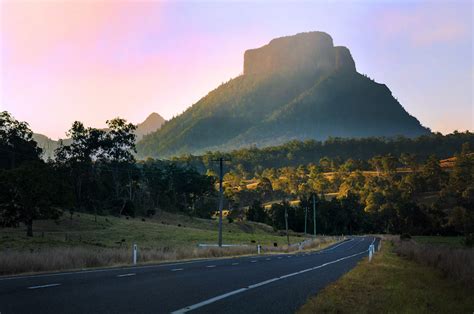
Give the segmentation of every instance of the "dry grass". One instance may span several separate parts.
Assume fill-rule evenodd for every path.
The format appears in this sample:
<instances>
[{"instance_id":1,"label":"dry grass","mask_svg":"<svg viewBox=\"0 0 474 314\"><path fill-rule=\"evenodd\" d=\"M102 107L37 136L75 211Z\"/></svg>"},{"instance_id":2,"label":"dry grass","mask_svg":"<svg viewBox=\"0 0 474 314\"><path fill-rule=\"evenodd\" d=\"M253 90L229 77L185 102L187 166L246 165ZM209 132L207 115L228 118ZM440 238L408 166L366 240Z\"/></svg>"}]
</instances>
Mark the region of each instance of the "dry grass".
<instances>
[{"instance_id":1,"label":"dry grass","mask_svg":"<svg viewBox=\"0 0 474 314\"><path fill-rule=\"evenodd\" d=\"M383 242L381 250L374 255L374 259L369 263L367 258L362 259L356 267L312 297L306 303L297 313L301 314L312 313L417 313L472 313L474 306L474 301L471 290L464 285L449 278L444 278L439 270L402 258L393 252L394 245L392 241L388 240Z\"/></svg>"},{"instance_id":2,"label":"dry grass","mask_svg":"<svg viewBox=\"0 0 474 314\"><path fill-rule=\"evenodd\" d=\"M397 254L422 264L437 268L442 272L444 276L449 277L462 282L473 288L474 286L474 250L466 248L458 248L429 244L421 244L412 240L408 241L404 241L396 240L394 250Z\"/></svg>"},{"instance_id":3,"label":"dry grass","mask_svg":"<svg viewBox=\"0 0 474 314\"><path fill-rule=\"evenodd\" d=\"M0 253L0 275L10 275L14 274L79 269L110 266L130 265L132 258L132 250L124 248L104 248L76 247L62 248L58 247L27 251L4 251ZM230 247L220 248L216 247L202 248L179 247L175 248L166 247L157 249L145 249L139 250L138 260L140 264L190 259L207 258L256 254L257 251L255 246L241 246L237 247ZM339 239L335 237L322 237L307 243L305 249L325 248ZM269 247L263 247L263 253L271 253L294 252L299 250L298 246L293 246Z\"/></svg>"},{"instance_id":4,"label":"dry grass","mask_svg":"<svg viewBox=\"0 0 474 314\"><path fill-rule=\"evenodd\" d=\"M71 269L78 269L109 266L130 265L132 258L132 253L131 249L109 248L98 249L100 248L72 247L73 248L54 248L46 249L30 252L20 251L2 252L0 256L0 275L7 275L23 273L53 271ZM256 253L253 247L220 248L214 248L193 249L185 248L170 249L168 248L158 249L147 249L139 251L139 259L140 263L146 263L187 259L229 256Z\"/></svg>"}]
</instances>

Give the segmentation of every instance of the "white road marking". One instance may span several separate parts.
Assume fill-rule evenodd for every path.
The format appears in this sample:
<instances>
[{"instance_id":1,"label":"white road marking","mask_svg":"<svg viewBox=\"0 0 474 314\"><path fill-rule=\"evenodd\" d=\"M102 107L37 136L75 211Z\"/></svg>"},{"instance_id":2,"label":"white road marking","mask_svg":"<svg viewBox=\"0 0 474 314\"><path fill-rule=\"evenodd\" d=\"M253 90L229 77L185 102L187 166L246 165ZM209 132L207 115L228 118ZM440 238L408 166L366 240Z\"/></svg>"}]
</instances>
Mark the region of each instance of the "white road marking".
<instances>
[{"instance_id":1,"label":"white road marking","mask_svg":"<svg viewBox=\"0 0 474 314\"><path fill-rule=\"evenodd\" d=\"M295 276L304 273L325 267L332 264L354 257L363 254L367 254L367 250L341 258L310 268L278 277L274 278L248 286L244 288L238 289L212 298L183 308L172 312L172 314L179 314L188 312L218 301L240 293L275 282L286 278Z\"/></svg>"},{"instance_id":2,"label":"white road marking","mask_svg":"<svg viewBox=\"0 0 474 314\"><path fill-rule=\"evenodd\" d=\"M217 266L215 265L209 265L205 267L209 268L213 268Z\"/></svg>"},{"instance_id":3,"label":"white road marking","mask_svg":"<svg viewBox=\"0 0 474 314\"><path fill-rule=\"evenodd\" d=\"M281 255L279 258L278 256L278 259L282 259Z\"/></svg>"},{"instance_id":4,"label":"white road marking","mask_svg":"<svg viewBox=\"0 0 474 314\"><path fill-rule=\"evenodd\" d=\"M170 270L174 272L177 271L181 271L184 269L182 268L174 268L176 269L172 269Z\"/></svg>"},{"instance_id":5,"label":"white road marking","mask_svg":"<svg viewBox=\"0 0 474 314\"><path fill-rule=\"evenodd\" d=\"M266 258L267 261L271 260L271 258Z\"/></svg>"},{"instance_id":6,"label":"white road marking","mask_svg":"<svg viewBox=\"0 0 474 314\"><path fill-rule=\"evenodd\" d=\"M36 289L45 288L57 286L62 285L58 283L53 283L55 284L50 284L35 286L28 287L28 289Z\"/></svg>"},{"instance_id":7,"label":"white road marking","mask_svg":"<svg viewBox=\"0 0 474 314\"><path fill-rule=\"evenodd\" d=\"M133 273L129 273L125 274L117 275L117 277L125 277L134 276L137 274Z\"/></svg>"},{"instance_id":8,"label":"white road marking","mask_svg":"<svg viewBox=\"0 0 474 314\"><path fill-rule=\"evenodd\" d=\"M210 259L204 259L202 260L197 260L184 262L174 263L167 263L155 265L139 266L128 267L116 268L111 268L91 270L82 270L78 271L64 272L44 274L30 275L20 276L6 277L0 278L0 281L13 280L33 278L49 277L56 276L78 275L82 274L93 273L106 272L126 270L131 270L155 268L183 265L187 264L202 263L214 260Z\"/></svg>"},{"instance_id":9,"label":"white road marking","mask_svg":"<svg viewBox=\"0 0 474 314\"><path fill-rule=\"evenodd\" d=\"M258 262L255 260L251 260L253 261L249 261L252 263Z\"/></svg>"},{"instance_id":10,"label":"white road marking","mask_svg":"<svg viewBox=\"0 0 474 314\"><path fill-rule=\"evenodd\" d=\"M240 263L232 263L232 265L238 265Z\"/></svg>"}]
</instances>

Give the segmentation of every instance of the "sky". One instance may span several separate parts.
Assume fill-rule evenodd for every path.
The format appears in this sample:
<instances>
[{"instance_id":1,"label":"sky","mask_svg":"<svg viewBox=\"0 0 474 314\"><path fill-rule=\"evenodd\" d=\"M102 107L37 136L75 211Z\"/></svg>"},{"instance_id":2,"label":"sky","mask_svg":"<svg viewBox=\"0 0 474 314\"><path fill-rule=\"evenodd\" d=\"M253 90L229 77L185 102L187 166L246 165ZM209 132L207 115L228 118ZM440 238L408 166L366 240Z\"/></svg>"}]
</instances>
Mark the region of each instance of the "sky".
<instances>
[{"instance_id":1,"label":"sky","mask_svg":"<svg viewBox=\"0 0 474 314\"><path fill-rule=\"evenodd\" d=\"M437 132L474 131L473 1L421 1L212 1L62 0L0 0L0 110L9 110L18 120L27 121L35 132L55 138L64 138L73 121L79 120L90 126L103 128L106 120L119 116L135 123L141 122L153 111L168 119L181 113L223 82L243 73L243 51L264 45L274 38L309 31L325 31L331 35L335 44L349 47L358 71L387 86L408 112L418 118L422 124Z\"/></svg>"}]
</instances>

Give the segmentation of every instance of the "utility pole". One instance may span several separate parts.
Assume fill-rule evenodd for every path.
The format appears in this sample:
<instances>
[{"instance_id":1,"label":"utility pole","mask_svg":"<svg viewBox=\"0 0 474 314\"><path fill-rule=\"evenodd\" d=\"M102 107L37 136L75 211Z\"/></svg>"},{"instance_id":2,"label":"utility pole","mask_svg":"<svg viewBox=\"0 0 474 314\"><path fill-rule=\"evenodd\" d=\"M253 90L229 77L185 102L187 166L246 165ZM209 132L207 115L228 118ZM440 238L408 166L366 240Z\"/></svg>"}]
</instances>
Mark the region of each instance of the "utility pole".
<instances>
[{"instance_id":1,"label":"utility pole","mask_svg":"<svg viewBox=\"0 0 474 314\"><path fill-rule=\"evenodd\" d=\"M218 237L218 246L222 248L222 227L223 207L223 162L229 160L225 160L221 157L218 159L212 161L218 161L219 163L219 208L218 206L219 214Z\"/></svg>"},{"instance_id":2,"label":"utility pole","mask_svg":"<svg viewBox=\"0 0 474 314\"><path fill-rule=\"evenodd\" d=\"M218 243L219 247L222 247L222 227L223 207L223 157L219 158L219 167L220 171L219 176L219 224L218 239Z\"/></svg>"},{"instance_id":3,"label":"utility pole","mask_svg":"<svg viewBox=\"0 0 474 314\"><path fill-rule=\"evenodd\" d=\"M313 209L313 228L314 237L316 237L316 211L315 200L315 196L313 193L312 197Z\"/></svg>"},{"instance_id":4,"label":"utility pole","mask_svg":"<svg viewBox=\"0 0 474 314\"><path fill-rule=\"evenodd\" d=\"M305 206L305 217L304 230L305 238L307 234L307 218L308 208L309 207Z\"/></svg>"},{"instance_id":5,"label":"utility pole","mask_svg":"<svg viewBox=\"0 0 474 314\"><path fill-rule=\"evenodd\" d=\"M290 245L289 237L288 228L288 214L286 204L285 206L285 225L286 229L287 241L288 245Z\"/></svg>"}]
</instances>

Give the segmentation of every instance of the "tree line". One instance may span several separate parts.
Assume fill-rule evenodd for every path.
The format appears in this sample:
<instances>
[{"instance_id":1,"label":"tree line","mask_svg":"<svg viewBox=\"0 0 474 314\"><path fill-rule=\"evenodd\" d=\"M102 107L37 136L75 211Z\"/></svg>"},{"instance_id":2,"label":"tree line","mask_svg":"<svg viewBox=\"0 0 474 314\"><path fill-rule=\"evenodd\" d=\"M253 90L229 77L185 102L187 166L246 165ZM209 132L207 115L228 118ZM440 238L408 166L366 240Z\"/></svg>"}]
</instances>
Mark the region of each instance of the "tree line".
<instances>
[{"instance_id":1,"label":"tree line","mask_svg":"<svg viewBox=\"0 0 474 314\"><path fill-rule=\"evenodd\" d=\"M150 159L143 161L135 161L135 126L123 119L117 118L107 121L108 131L84 126L82 122L74 122L67 135L71 138L71 143L67 145L60 144L53 159L45 161L41 158L42 151L32 138L33 134L27 123L18 121L7 112L0 112L0 226L7 227L18 226L21 222L27 226L27 236L33 236L33 221L40 219L57 219L65 212L69 212L71 219L75 211L89 212L98 215L106 214L136 216L153 215L157 210L164 209L196 216L209 218L215 206L216 196L213 177L202 175L192 168L171 162Z\"/></svg>"},{"instance_id":2,"label":"tree line","mask_svg":"<svg viewBox=\"0 0 474 314\"><path fill-rule=\"evenodd\" d=\"M341 164L350 159L361 163L361 170L366 170L371 167L366 161L376 156L382 156L390 154L398 159L403 154L410 154L415 156L419 162L433 155L440 159L452 157L460 148L463 143L468 143L474 148L474 134L468 131L464 132L456 132L445 135L435 133L414 138L401 137L391 138L379 138L375 137L361 138L330 138L325 141L310 140L302 141L293 140L282 145L261 148L253 147L240 149L227 152L211 151L201 155L183 155L172 158L174 161L193 166L202 173L209 169L217 171L216 165L211 161L221 156L233 161L228 165L231 170L244 171L251 174L261 172L265 169L304 165L312 163L316 164L323 158L330 159L332 163L332 169L336 169Z\"/></svg>"}]
</instances>

